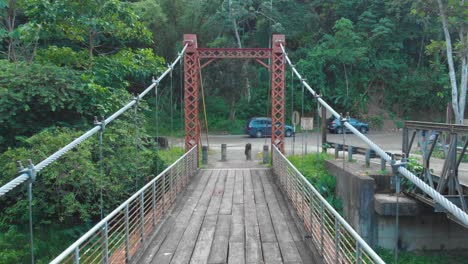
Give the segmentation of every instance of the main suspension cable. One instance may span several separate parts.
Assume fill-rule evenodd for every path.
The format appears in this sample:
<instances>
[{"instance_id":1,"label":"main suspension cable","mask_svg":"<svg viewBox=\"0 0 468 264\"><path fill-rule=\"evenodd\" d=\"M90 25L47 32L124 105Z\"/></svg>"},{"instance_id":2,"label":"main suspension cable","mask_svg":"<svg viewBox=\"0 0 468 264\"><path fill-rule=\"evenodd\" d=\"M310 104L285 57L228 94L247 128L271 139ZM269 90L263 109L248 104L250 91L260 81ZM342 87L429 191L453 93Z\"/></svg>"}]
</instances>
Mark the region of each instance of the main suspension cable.
<instances>
[{"instance_id":1,"label":"main suspension cable","mask_svg":"<svg viewBox=\"0 0 468 264\"><path fill-rule=\"evenodd\" d=\"M424 192L433 198L437 202L465 225L468 226L468 214L451 202L445 197L427 184L403 166L399 166L398 164L392 163L392 158L382 149L355 128L348 122L344 124L348 130L349 130L363 141L383 159L397 167L397 171L408 179L417 186ZM303 79L301 75L294 66L289 58L283 45L280 42L280 46L287 62L293 69L293 71L298 78L314 97L315 96L322 106L329 110L334 117L341 118L341 116L327 103L321 98L318 95Z\"/></svg>"}]
</instances>

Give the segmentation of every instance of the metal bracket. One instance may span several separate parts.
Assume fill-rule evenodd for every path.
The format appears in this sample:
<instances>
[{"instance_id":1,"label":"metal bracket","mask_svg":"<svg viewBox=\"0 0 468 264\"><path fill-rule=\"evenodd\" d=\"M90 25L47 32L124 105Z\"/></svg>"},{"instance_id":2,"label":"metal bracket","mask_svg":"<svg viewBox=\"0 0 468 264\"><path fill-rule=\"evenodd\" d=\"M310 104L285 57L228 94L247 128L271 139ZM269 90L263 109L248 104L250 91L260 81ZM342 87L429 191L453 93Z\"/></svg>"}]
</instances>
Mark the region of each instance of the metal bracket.
<instances>
[{"instance_id":1,"label":"metal bracket","mask_svg":"<svg viewBox=\"0 0 468 264\"><path fill-rule=\"evenodd\" d=\"M341 123L345 123L348 122L350 117L349 116L349 112L347 112L347 114L345 118L344 119L342 114L340 114L340 118L339 118Z\"/></svg>"},{"instance_id":2,"label":"metal bracket","mask_svg":"<svg viewBox=\"0 0 468 264\"><path fill-rule=\"evenodd\" d=\"M21 161L17 161L17 167L19 174L27 174L29 177L29 181L31 182L35 182L36 180L37 175L37 171L31 159L28 159L28 165L26 169L22 164Z\"/></svg>"},{"instance_id":3,"label":"metal bracket","mask_svg":"<svg viewBox=\"0 0 468 264\"><path fill-rule=\"evenodd\" d=\"M157 80L153 77L152 78L152 83L156 83L154 84L159 85L159 81Z\"/></svg>"},{"instance_id":4,"label":"metal bracket","mask_svg":"<svg viewBox=\"0 0 468 264\"><path fill-rule=\"evenodd\" d=\"M132 99L135 100L136 104L135 105L137 108L140 102L140 97L138 93L137 96L136 96Z\"/></svg>"},{"instance_id":5,"label":"metal bracket","mask_svg":"<svg viewBox=\"0 0 468 264\"><path fill-rule=\"evenodd\" d=\"M392 154L392 159L390 163L390 166L391 164L393 174L395 175L399 174L398 169L399 167L403 167L406 168L408 163L408 161L405 154L403 152L402 157L402 159L398 161L395 160Z\"/></svg>"},{"instance_id":6,"label":"metal bracket","mask_svg":"<svg viewBox=\"0 0 468 264\"><path fill-rule=\"evenodd\" d=\"M97 117L95 115L94 117L94 125L96 126L100 126L100 130L102 133L105 129L106 124L105 121L104 117L100 117L102 118L102 121L98 121Z\"/></svg>"}]
</instances>

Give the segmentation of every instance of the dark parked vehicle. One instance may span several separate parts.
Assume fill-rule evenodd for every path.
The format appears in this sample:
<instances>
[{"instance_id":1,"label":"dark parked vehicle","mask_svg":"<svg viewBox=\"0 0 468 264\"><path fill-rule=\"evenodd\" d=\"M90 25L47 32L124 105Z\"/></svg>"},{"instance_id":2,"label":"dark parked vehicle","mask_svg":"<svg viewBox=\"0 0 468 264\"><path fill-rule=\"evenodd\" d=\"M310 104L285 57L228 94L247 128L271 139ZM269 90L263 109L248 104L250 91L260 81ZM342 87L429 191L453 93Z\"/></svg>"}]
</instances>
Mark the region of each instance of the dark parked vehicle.
<instances>
[{"instance_id":1,"label":"dark parked vehicle","mask_svg":"<svg viewBox=\"0 0 468 264\"><path fill-rule=\"evenodd\" d=\"M328 123L327 127L330 133L333 133L342 134L343 132L344 127L342 126L341 121L337 118L331 117L328 121ZM369 126L367 123L361 122L356 119L350 117L349 122L350 124L364 134L368 132L369 130ZM349 129L346 128L346 132L350 132Z\"/></svg>"},{"instance_id":2,"label":"dark parked vehicle","mask_svg":"<svg viewBox=\"0 0 468 264\"><path fill-rule=\"evenodd\" d=\"M271 126L271 118L263 117L255 117L257 118L252 118L247 121L246 125L245 134L247 134L251 136L252 137L256 137L258 138L266 136L271 136L272 131ZM286 125L285 126L285 135L286 137L290 137L294 134L294 130L292 126Z\"/></svg>"}]
</instances>

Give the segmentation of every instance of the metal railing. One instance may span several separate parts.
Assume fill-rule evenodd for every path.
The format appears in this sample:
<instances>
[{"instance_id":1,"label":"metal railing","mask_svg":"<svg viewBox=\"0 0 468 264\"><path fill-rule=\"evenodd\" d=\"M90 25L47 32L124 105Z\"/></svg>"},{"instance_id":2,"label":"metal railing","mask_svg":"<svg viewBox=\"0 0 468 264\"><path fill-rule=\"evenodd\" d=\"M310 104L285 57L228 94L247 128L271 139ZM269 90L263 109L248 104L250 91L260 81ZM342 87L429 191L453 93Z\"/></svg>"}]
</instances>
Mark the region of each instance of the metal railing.
<instances>
[{"instance_id":1,"label":"metal railing","mask_svg":"<svg viewBox=\"0 0 468 264\"><path fill-rule=\"evenodd\" d=\"M385 263L346 221L327 201L283 154L274 145L273 150L273 171L278 183L284 194L290 201L299 219L325 263Z\"/></svg>"},{"instance_id":2,"label":"metal railing","mask_svg":"<svg viewBox=\"0 0 468 264\"><path fill-rule=\"evenodd\" d=\"M86 233L50 263L126 263L130 262L140 248L146 245L148 236L160 227L165 219L168 211L175 202L177 197L188 186L189 180L197 173L197 146L194 147L128 199Z\"/></svg>"},{"instance_id":3,"label":"metal railing","mask_svg":"<svg viewBox=\"0 0 468 264\"><path fill-rule=\"evenodd\" d=\"M327 109L334 117L342 119L344 126L364 142L382 158L392 166L392 167L397 168L398 173L408 179L416 186L438 203L450 213L459 221L464 225L468 226L468 213L464 211L446 198L436 190L427 184L422 180L404 167L404 162L398 161L395 160L382 149L359 131L348 122L347 123L348 118L344 118L333 109L329 104L325 102L319 94L311 88L311 87L300 74L288 56L284 47L280 42L280 46L285 56L286 61L291 67L293 72L297 77L305 88L316 98L317 102Z\"/></svg>"}]
</instances>

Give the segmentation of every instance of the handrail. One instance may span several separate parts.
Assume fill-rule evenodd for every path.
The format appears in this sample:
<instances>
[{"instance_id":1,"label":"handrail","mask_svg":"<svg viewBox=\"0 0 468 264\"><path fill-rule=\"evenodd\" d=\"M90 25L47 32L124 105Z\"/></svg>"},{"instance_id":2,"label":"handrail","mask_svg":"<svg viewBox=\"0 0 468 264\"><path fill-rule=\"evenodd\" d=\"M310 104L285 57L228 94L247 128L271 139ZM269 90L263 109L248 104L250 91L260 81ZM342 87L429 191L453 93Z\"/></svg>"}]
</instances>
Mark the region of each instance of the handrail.
<instances>
[{"instance_id":1,"label":"handrail","mask_svg":"<svg viewBox=\"0 0 468 264\"><path fill-rule=\"evenodd\" d=\"M288 160L275 145L273 148L273 171L276 177L279 177L279 184L286 196L290 199L305 227L314 239L312 239L324 258L325 262L332 263L348 263L347 259L354 258L350 263L376 263L385 263L351 226L346 221L327 201L289 160ZM325 228L328 224L335 228L329 229ZM349 236L355 240L349 242L349 237L345 236ZM335 219L327 219L327 215L332 217ZM320 244L316 244L319 240Z\"/></svg>"},{"instance_id":2,"label":"handrail","mask_svg":"<svg viewBox=\"0 0 468 264\"><path fill-rule=\"evenodd\" d=\"M457 206L442 195L436 190L427 184L395 160L382 149L373 142L370 139L360 132L348 122L343 122L346 127L354 134L363 141L382 158L386 160L390 164L396 168L399 173L408 179L425 193L430 196L456 218L465 225L468 226L468 214L462 210ZM292 69L294 73L307 90L314 96L321 105L331 112L334 117L346 120L346 117L340 115L314 91L297 70L289 58L283 45L280 42L280 47L285 55L285 59Z\"/></svg>"},{"instance_id":3,"label":"handrail","mask_svg":"<svg viewBox=\"0 0 468 264\"><path fill-rule=\"evenodd\" d=\"M130 242L135 241L144 241L149 232L155 228L157 223L165 216L166 211L175 201L175 196L187 187L189 179L194 176L197 170L197 144L195 146L129 198L119 206L71 245L52 261L51 264L69 262L80 263L80 259L86 254L88 256L97 255L107 260L118 257L123 258L122 254L128 259L132 258ZM120 244L109 247L111 239L120 236L126 236ZM122 230L118 230L113 233L108 231L111 227L126 225ZM132 230L129 223L139 223L140 231L136 227ZM87 247L94 242L94 247ZM102 242L95 242L102 239ZM133 212L132 216L128 212Z\"/></svg>"},{"instance_id":4,"label":"handrail","mask_svg":"<svg viewBox=\"0 0 468 264\"><path fill-rule=\"evenodd\" d=\"M172 71L175 66L180 60L185 52L188 45L187 43L172 64L168 65L167 69L157 80L153 80L153 83L142 92L142 93L102 122L102 124L95 125L94 127L83 134L36 165L21 172L20 175L1 187L0 188L0 197L1 197L19 185L31 179L31 169L36 173L40 171L69 151L90 137L95 134L104 126L110 123L115 119L125 112L129 109L139 101L154 88Z\"/></svg>"}]
</instances>

